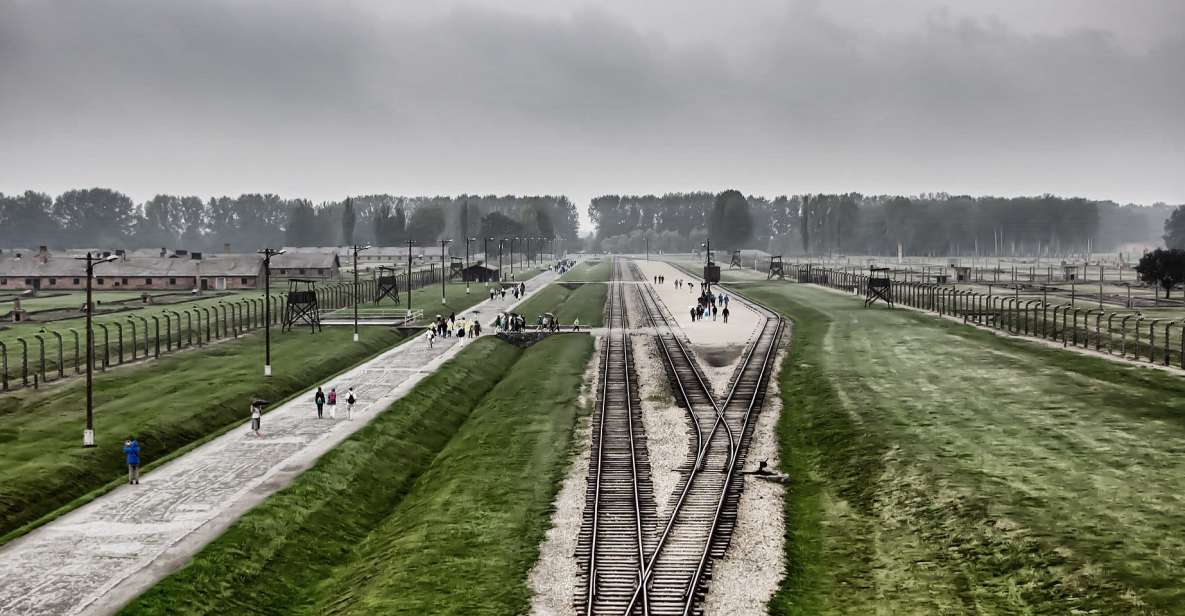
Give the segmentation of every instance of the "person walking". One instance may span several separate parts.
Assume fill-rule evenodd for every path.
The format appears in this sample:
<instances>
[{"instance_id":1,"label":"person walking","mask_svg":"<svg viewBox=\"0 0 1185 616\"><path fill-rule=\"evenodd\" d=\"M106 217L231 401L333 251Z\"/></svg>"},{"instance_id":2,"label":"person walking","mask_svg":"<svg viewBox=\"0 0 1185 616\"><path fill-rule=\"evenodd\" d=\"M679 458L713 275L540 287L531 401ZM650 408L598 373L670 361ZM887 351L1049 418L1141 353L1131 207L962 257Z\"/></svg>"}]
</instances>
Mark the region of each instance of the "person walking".
<instances>
[{"instance_id":1,"label":"person walking","mask_svg":"<svg viewBox=\"0 0 1185 616\"><path fill-rule=\"evenodd\" d=\"M330 419L336 419L336 412L337 396L336 389L331 387L331 389L328 395L327 403L329 408L329 415Z\"/></svg>"},{"instance_id":2,"label":"person walking","mask_svg":"<svg viewBox=\"0 0 1185 616\"><path fill-rule=\"evenodd\" d=\"M573 321L573 331L576 332L580 331L580 327L579 318L575 317Z\"/></svg>"},{"instance_id":3,"label":"person walking","mask_svg":"<svg viewBox=\"0 0 1185 616\"><path fill-rule=\"evenodd\" d=\"M346 399L347 407L347 420L352 420L352 414L355 404L357 400L354 394L355 393L352 387L348 390Z\"/></svg>"},{"instance_id":4,"label":"person walking","mask_svg":"<svg viewBox=\"0 0 1185 616\"><path fill-rule=\"evenodd\" d=\"M323 419L323 407L325 403L325 395L321 387L318 387L314 397L314 401L316 406L318 419Z\"/></svg>"},{"instance_id":5,"label":"person walking","mask_svg":"<svg viewBox=\"0 0 1185 616\"><path fill-rule=\"evenodd\" d=\"M261 436L260 432L261 426L262 404L257 400L252 402L250 411L251 423L251 430L257 438Z\"/></svg>"},{"instance_id":6,"label":"person walking","mask_svg":"<svg viewBox=\"0 0 1185 616\"><path fill-rule=\"evenodd\" d=\"M139 484L140 451L140 447L134 435L129 437L125 441L123 449L128 469L128 485Z\"/></svg>"},{"instance_id":7,"label":"person walking","mask_svg":"<svg viewBox=\"0 0 1185 616\"><path fill-rule=\"evenodd\" d=\"M429 330L428 337L428 343L430 348L433 348L435 339L437 334L434 328Z\"/></svg>"},{"instance_id":8,"label":"person walking","mask_svg":"<svg viewBox=\"0 0 1185 616\"><path fill-rule=\"evenodd\" d=\"M519 287L519 295L521 296L525 295L526 288L525 287L525 282L520 282Z\"/></svg>"},{"instance_id":9,"label":"person walking","mask_svg":"<svg viewBox=\"0 0 1185 616\"><path fill-rule=\"evenodd\" d=\"M728 323L729 313L730 315L729 309L727 306L727 301L722 311L723 321L726 325Z\"/></svg>"}]
</instances>

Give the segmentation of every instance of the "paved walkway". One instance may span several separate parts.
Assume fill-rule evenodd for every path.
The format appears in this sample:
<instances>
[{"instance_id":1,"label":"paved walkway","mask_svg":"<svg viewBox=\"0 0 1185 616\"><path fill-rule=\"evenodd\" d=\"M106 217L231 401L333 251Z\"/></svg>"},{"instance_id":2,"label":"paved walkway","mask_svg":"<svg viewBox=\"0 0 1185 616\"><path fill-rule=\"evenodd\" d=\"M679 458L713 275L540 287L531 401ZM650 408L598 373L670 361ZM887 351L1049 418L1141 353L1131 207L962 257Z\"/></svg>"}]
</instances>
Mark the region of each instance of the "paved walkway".
<instances>
[{"instance_id":1,"label":"paved walkway","mask_svg":"<svg viewBox=\"0 0 1185 616\"><path fill-rule=\"evenodd\" d=\"M249 433L247 423L142 477L140 486L123 486L0 549L0 615L110 614L183 564L251 507L284 487L322 455L365 424L466 345L470 340L439 337L431 349L424 339L411 340L321 385L327 390L334 385L343 401L348 387L353 386L359 400L352 421L345 420L344 404L338 404L338 420L317 420L312 400L316 387L267 413L262 419L262 438ZM465 312L480 311L483 322L491 321L495 313L518 304L509 297L505 300L486 301ZM527 282L527 297L558 277L550 270Z\"/></svg>"}]
</instances>

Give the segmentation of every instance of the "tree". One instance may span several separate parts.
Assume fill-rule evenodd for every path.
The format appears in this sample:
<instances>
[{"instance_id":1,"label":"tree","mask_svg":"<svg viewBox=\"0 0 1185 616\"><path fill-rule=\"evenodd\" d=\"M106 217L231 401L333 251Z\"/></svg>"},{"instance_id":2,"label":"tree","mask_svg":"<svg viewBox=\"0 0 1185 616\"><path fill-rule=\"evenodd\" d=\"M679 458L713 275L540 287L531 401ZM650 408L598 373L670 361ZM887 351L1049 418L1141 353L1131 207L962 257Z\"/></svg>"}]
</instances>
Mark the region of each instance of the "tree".
<instances>
[{"instance_id":1,"label":"tree","mask_svg":"<svg viewBox=\"0 0 1185 616\"><path fill-rule=\"evenodd\" d=\"M316 219L316 214L311 203L303 200L298 200L290 207L288 222L285 231L285 242L291 246L317 246L318 229Z\"/></svg>"},{"instance_id":2,"label":"tree","mask_svg":"<svg viewBox=\"0 0 1185 616\"><path fill-rule=\"evenodd\" d=\"M446 228L446 219L443 209L437 204L417 207L412 213L407 226L407 232L410 238L422 244L434 242Z\"/></svg>"},{"instance_id":3,"label":"tree","mask_svg":"<svg viewBox=\"0 0 1185 616\"><path fill-rule=\"evenodd\" d=\"M752 217L749 204L743 195L738 191L730 189L720 193L715 199L709 223L710 236L718 241L721 248L730 249L741 249L750 238L752 234Z\"/></svg>"},{"instance_id":4,"label":"tree","mask_svg":"<svg viewBox=\"0 0 1185 616\"><path fill-rule=\"evenodd\" d=\"M1163 237L1166 247L1170 249L1185 249L1185 206L1179 206L1173 209L1169 217L1164 223L1164 235Z\"/></svg>"},{"instance_id":5,"label":"tree","mask_svg":"<svg viewBox=\"0 0 1185 616\"><path fill-rule=\"evenodd\" d=\"M1185 250L1175 249L1162 249L1158 248L1142 256L1136 268L1141 280L1146 283L1158 285L1165 290L1165 298L1169 298L1169 293L1172 287L1185 281Z\"/></svg>"},{"instance_id":6,"label":"tree","mask_svg":"<svg viewBox=\"0 0 1185 616\"><path fill-rule=\"evenodd\" d=\"M101 188L73 190L60 194L53 204L53 215L60 222L67 239L75 245L87 245L96 247L124 245L135 221L135 208L130 198L119 192Z\"/></svg>"},{"instance_id":7,"label":"tree","mask_svg":"<svg viewBox=\"0 0 1185 616\"><path fill-rule=\"evenodd\" d=\"M481 219L481 237L498 239L509 238L521 235L523 231L522 225L516 221L498 212L492 212Z\"/></svg>"},{"instance_id":8,"label":"tree","mask_svg":"<svg viewBox=\"0 0 1185 616\"><path fill-rule=\"evenodd\" d=\"M341 216L342 244L346 246L350 246L354 244L354 233L356 222L356 215L353 204L352 199L347 197L344 204Z\"/></svg>"},{"instance_id":9,"label":"tree","mask_svg":"<svg viewBox=\"0 0 1185 616\"><path fill-rule=\"evenodd\" d=\"M57 223L50 214L53 201L49 195L27 190L23 195L6 196L0 195L0 246L22 246L33 247L41 245L50 245L57 241L61 232Z\"/></svg>"}]
</instances>

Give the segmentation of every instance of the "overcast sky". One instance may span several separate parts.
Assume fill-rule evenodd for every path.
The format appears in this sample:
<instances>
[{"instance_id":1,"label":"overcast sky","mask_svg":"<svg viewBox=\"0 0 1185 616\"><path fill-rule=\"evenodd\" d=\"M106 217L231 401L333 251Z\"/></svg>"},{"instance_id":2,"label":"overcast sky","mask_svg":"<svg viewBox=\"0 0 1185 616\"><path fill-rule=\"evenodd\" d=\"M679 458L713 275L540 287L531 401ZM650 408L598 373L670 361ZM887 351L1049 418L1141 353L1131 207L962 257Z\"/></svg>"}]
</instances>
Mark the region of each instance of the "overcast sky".
<instances>
[{"instance_id":1,"label":"overcast sky","mask_svg":"<svg viewBox=\"0 0 1185 616\"><path fill-rule=\"evenodd\" d=\"M265 191L326 201L349 194L564 193L583 211L594 194L737 189L767 195L809 192L1028 194L1048 192L1138 202L1185 202L1185 2L1178 0L777 1L625 0L606 2L500 0L496 2L351 0L200 1L0 0L0 192L108 186L143 201L158 192L210 195Z\"/></svg>"}]
</instances>

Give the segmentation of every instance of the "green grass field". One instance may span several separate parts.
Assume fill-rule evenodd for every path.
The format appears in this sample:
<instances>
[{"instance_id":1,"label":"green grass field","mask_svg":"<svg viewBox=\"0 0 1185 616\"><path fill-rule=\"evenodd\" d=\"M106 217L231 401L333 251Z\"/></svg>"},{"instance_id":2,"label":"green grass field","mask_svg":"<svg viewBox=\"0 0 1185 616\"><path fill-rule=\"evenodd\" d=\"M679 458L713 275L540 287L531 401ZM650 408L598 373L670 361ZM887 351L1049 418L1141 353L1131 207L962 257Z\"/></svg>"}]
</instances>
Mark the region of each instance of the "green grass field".
<instances>
[{"instance_id":1,"label":"green grass field","mask_svg":"<svg viewBox=\"0 0 1185 616\"><path fill-rule=\"evenodd\" d=\"M81 448L85 404L84 383L80 380L39 390L27 389L0 396L0 535L4 535L119 478L125 469L121 449L124 437L136 434L150 463L215 432L245 420L248 399L257 396L277 402L400 342L399 334L380 328L363 330L360 344L351 343L348 328L337 328L312 336L305 331L273 335L273 378L262 377L263 336L255 335L164 357L157 361L96 374L94 389L94 418L98 448Z\"/></svg>"},{"instance_id":2,"label":"green grass field","mask_svg":"<svg viewBox=\"0 0 1185 616\"><path fill-rule=\"evenodd\" d=\"M293 484L251 511L180 570L125 608L124 614L213 614L236 613L335 614L525 614L529 595L525 580L550 520L550 507L567 459L583 372L592 351L591 337L558 335L523 351L493 338L480 339L295 480Z\"/></svg>"},{"instance_id":3,"label":"green grass field","mask_svg":"<svg viewBox=\"0 0 1185 616\"><path fill-rule=\"evenodd\" d=\"M549 312L555 315L563 326L570 326L575 318L579 318L581 326L603 326L603 315L607 294L607 285L602 283L586 283L566 285L560 281L550 285L535 295L517 311L526 317L529 323L534 323L537 316L545 312Z\"/></svg>"},{"instance_id":4,"label":"green grass field","mask_svg":"<svg viewBox=\"0 0 1185 616\"><path fill-rule=\"evenodd\" d=\"M1178 375L1120 365L1007 338L904 310L866 309L856 300L814 287L787 283L737 284L737 288L794 319L793 344L779 382L785 406L779 428L784 470L792 476L787 498L787 576L770 609L775 614L1180 614L1185 601L1185 505L1185 384Z\"/></svg>"},{"instance_id":5,"label":"green grass field","mask_svg":"<svg viewBox=\"0 0 1185 616\"><path fill-rule=\"evenodd\" d=\"M609 257L599 259L595 258L581 261L562 276L559 280L567 282L608 282L612 274L612 262Z\"/></svg>"}]
</instances>

